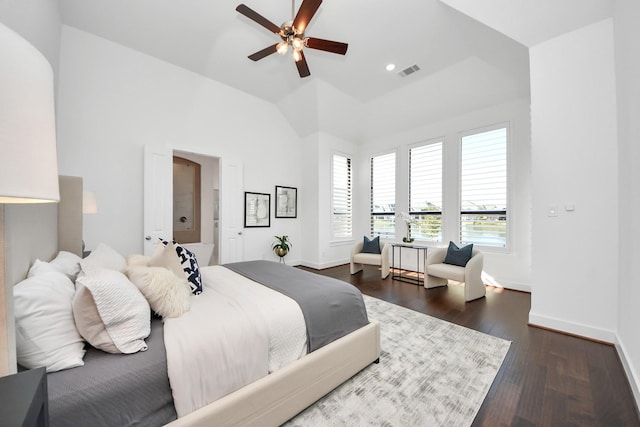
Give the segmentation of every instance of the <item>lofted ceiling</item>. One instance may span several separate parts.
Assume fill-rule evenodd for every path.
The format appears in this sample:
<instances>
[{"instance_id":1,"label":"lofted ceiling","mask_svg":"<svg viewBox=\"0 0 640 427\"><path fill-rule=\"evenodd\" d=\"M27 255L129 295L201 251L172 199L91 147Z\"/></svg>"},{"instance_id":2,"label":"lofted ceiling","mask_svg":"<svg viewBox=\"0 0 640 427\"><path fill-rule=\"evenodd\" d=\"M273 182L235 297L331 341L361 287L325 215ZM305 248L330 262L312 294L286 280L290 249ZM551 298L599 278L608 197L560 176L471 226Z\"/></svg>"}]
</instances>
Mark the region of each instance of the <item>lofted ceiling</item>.
<instances>
[{"instance_id":1,"label":"lofted ceiling","mask_svg":"<svg viewBox=\"0 0 640 427\"><path fill-rule=\"evenodd\" d=\"M247 56L278 41L278 37L234 10L241 1L277 25L291 19L292 3L288 0L261 1L257 0L136 0L59 0L63 24L75 27L218 81L272 103L279 108L301 138L322 131L356 143L392 134L405 129L511 100L529 96L529 67L527 39L520 43L484 25L453 8L464 8L464 0L376 0L325 0L307 28L307 36L347 42L350 48L345 56L309 49L304 51L312 76L301 79L290 56L271 55L257 62L250 61ZM398 71L415 64L421 69L406 77L399 77ZM385 70L387 63L395 63L397 67L392 73ZM295 11L300 7L300 0L295 0ZM450 8L445 2L455 3Z\"/></svg>"}]
</instances>

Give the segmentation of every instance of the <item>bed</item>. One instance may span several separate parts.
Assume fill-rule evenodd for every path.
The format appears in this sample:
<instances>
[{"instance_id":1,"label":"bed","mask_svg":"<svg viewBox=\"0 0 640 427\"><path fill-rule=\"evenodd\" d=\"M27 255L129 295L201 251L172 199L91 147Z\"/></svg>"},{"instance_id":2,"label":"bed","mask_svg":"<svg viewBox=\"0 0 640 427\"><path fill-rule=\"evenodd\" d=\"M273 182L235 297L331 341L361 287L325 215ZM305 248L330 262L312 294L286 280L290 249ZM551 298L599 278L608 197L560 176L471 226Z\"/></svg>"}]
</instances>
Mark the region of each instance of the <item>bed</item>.
<instances>
[{"instance_id":1,"label":"bed","mask_svg":"<svg viewBox=\"0 0 640 427\"><path fill-rule=\"evenodd\" d=\"M146 341L147 351L124 355L110 354L88 347L84 360L85 366L48 373L51 425L68 425L91 419L93 425L165 425L176 426L279 425L285 422L380 357L379 325L371 321L328 343L323 343L309 352L311 334L303 344L308 354L275 368L268 366L268 373L206 404L196 404L197 409L189 410L178 418L175 407L179 406L172 396L172 386L167 374L167 355L164 328L185 328L178 322L168 321L164 323L157 317L151 323L150 334ZM258 284L250 278L257 270L239 273L233 265L203 268L204 293L194 298L200 304L202 296L216 292L222 295L225 291L209 277L221 277L227 274L235 275L249 287L239 294L242 302L247 295L264 293L251 287L266 285ZM58 212L72 212L81 208L77 201L81 196L81 182L76 178L61 179L62 200ZM58 236L78 236L78 221L62 221L70 216L66 214L58 214ZM82 250L75 237L57 249ZM25 257L15 256L9 261L24 271ZM317 280L321 276L288 267L312 281ZM42 255L27 254L30 263ZM142 408L142 415L129 415ZM103 386L103 381L110 381L110 386ZM186 316L184 322L194 321ZM49 210L42 213L50 216ZM301 347L299 341L294 347ZM251 312L255 310L242 308Z\"/></svg>"}]
</instances>

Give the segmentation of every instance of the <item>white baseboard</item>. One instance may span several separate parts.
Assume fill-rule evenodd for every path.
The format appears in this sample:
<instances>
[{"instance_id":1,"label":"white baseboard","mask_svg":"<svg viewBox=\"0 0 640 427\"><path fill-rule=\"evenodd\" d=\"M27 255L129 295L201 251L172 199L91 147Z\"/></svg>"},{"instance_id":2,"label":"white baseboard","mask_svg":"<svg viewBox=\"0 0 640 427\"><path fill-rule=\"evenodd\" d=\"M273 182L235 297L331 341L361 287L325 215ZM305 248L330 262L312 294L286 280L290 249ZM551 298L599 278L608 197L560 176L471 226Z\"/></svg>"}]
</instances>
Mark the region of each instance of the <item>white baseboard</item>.
<instances>
[{"instance_id":1,"label":"white baseboard","mask_svg":"<svg viewBox=\"0 0 640 427\"><path fill-rule=\"evenodd\" d=\"M526 284L514 282L503 281L499 281L500 285L504 288L523 292L531 293L531 286L530 284Z\"/></svg>"},{"instance_id":2,"label":"white baseboard","mask_svg":"<svg viewBox=\"0 0 640 427\"><path fill-rule=\"evenodd\" d=\"M636 408L640 408L640 378L638 374L630 360L627 356L624 344L620 341L618 336L616 334L616 339L615 346L618 353L633 394L636 404Z\"/></svg>"},{"instance_id":3,"label":"white baseboard","mask_svg":"<svg viewBox=\"0 0 640 427\"><path fill-rule=\"evenodd\" d=\"M616 342L616 335L615 331L598 328L561 319L536 314L532 311L529 312L529 324L574 335L581 337L613 344Z\"/></svg>"}]
</instances>

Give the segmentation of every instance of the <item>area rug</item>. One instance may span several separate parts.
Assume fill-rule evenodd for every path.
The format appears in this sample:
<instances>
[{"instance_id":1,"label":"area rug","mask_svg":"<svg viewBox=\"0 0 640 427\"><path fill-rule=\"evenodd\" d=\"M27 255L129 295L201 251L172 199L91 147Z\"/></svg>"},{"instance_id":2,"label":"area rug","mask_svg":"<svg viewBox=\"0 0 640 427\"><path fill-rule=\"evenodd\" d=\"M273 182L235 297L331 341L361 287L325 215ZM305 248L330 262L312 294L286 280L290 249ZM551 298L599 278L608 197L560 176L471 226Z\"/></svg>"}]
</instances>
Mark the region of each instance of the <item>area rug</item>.
<instances>
[{"instance_id":1,"label":"area rug","mask_svg":"<svg viewBox=\"0 0 640 427\"><path fill-rule=\"evenodd\" d=\"M365 301L370 319L377 320L381 326L381 355L379 364L372 364L284 425L288 427L332 426L469 426L474 419L510 347L510 342L416 312L372 297L365 296Z\"/></svg>"}]
</instances>

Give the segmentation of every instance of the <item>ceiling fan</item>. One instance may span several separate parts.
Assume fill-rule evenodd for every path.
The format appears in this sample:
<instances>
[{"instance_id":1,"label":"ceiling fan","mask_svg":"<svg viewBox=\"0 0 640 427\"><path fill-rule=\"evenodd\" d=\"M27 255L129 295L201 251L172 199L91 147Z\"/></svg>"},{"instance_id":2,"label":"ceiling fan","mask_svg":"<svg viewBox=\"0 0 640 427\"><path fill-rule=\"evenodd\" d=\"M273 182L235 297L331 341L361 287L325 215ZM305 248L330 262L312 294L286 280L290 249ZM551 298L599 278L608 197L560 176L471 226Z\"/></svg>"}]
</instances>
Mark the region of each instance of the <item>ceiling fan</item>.
<instances>
[{"instance_id":1,"label":"ceiling fan","mask_svg":"<svg viewBox=\"0 0 640 427\"><path fill-rule=\"evenodd\" d=\"M257 61L269 55L277 52L283 55L287 53L288 49L292 47L292 55L301 78L309 76L310 72L303 50L304 47L345 55L349 44L316 38L306 37L304 33L307 26L318 9L323 0L303 0L298 12L292 20L284 23L279 27L244 4L240 4L235 10L278 35L283 40L249 56L250 60ZM294 0L292 0L292 17L294 9Z\"/></svg>"}]
</instances>

